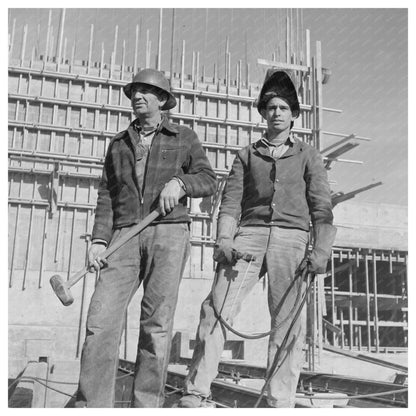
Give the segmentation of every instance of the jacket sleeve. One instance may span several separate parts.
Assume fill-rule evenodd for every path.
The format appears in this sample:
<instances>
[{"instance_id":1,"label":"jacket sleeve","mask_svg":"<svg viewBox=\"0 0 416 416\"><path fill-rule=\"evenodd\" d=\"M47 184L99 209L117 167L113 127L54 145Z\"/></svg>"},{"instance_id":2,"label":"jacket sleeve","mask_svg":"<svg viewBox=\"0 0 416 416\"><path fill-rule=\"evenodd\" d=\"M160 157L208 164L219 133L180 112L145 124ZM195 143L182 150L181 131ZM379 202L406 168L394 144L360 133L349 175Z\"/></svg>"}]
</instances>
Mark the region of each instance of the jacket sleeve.
<instances>
[{"instance_id":1,"label":"jacket sleeve","mask_svg":"<svg viewBox=\"0 0 416 416\"><path fill-rule=\"evenodd\" d=\"M184 174L174 175L181 180L185 186L187 196L194 198L206 197L211 195L215 192L217 183L216 175L212 168L203 148L196 134L188 128L186 133L191 135L190 139L191 143L189 154L186 165L184 168Z\"/></svg>"},{"instance_id":2,"label":"jacket sleeve","mask_svg":"<svg viewBox=\"0 0 416 416\"><path fill-rule=\"evenodd\" d=\"M244 164L243 159L247 149L242 149L236 155L223 192L219 213L219 217L226 216L230 216L239 221L241 215L244 190Z\"/></svg>"},{"instance_id":3,"label":"jacket sleeve","mask_svg":"<svg viewBox=\"0 0 416 416\"><path fill-rule=\"evenodd\" d=\"M313 225L322 224L333 224L333 219L332 206L329 183L326 170L324 166L321 154L315 149L312 148L306 164L305 178L306 184L306 196Z\"/></svg>"},{"instance_id":4,"label":"jacket sleeve","mask_svg":"<svg viewBox=\"0 0 416 416\"><path fill-rule=\"evenodd\" d=\"M104 240L108 244L111 239L113 231L113 214L112 203L109 186L109 178L113 175L111 159L111 151L109 146L106 156L103 168L102 176L99 185L94 225L92 233L92 239Z\"/></svg>"}]
</instances>

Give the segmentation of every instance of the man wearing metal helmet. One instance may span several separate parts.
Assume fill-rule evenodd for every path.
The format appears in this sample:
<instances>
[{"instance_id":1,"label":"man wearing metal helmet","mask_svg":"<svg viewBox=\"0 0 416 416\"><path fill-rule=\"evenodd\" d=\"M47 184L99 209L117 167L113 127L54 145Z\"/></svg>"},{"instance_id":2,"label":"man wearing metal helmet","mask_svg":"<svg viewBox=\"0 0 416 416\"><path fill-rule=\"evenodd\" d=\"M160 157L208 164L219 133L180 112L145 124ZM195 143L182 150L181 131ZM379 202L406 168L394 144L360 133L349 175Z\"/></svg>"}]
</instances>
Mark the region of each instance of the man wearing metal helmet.
<instances>
[{"instance_id":1,"label":"man wearing metal helmet","mask_svg":"<svg viewBox=\"0 0 416 416\"><path fill-rule=\"evenodd\" d=\"M132 401L132 407L162 407L164 398L164 387L170 350L174 314L177 301L179 285L189 252L189 221L186 196L199 198L213 194L216 188L216 176L195 133L187 127L170 123L162 111L171 109L177 105L168 81L161 72L151 69L144 69L137 73L132 82L124 86L124 92L130 100L136 118L127 129L117 134L111 141L107 150L102 177L99 187L95 219L89 256L90 266L97 270L102 269L88 310L86 337L82 353L79 387L76 407L113 407L120 340L124 328L127 308L132 297L140 285L144 285L141 305L139 338ZM100 256L107 246L123 236L131 226L138 223L158 206L163 214L135 237L131 239L105 261Z\"/></svg>"},{"instance_id":2,"label":"man wearing metal helmet","mask_svg":"<svg viewBox=\"0 0 416 416\"><path fill-rule=\"evenodd\" d=\"M267 131L258 141L240 150L236 156L223 193L219 215L217 237L213 258L219 263L211 292L201 306L201 317L196 337L196 344L188 375L185 382L185 393L179 403L179 407L205 407L206 400L210 394L210 385L217 374L217 368L223 349L226 333L219 321L224 320L230 324L241 309L242 301L262 276L267 272L268 278L268 303L271 320L271 328L268 350L268 374L272 369L272 363L293 320L293 312L305 283L298 278L300 266L316 273L324 273L335 234L329 185L320 154L316 149L294 137L291 132L295 118L299 116L300 108L296 90L290 73L280 70L269 70L258 100L258 110L267 123ZM267 402L270 407L294 407L296 388L303 361L302 348L304 344L306 313L304 308L289 333L288 341L280 353L280 368L270 379L267 389ZM235 251L251 253L256 258L249 266L242 260L236 262ZM314 248L306 259L310 222L314 225Z\"/></svg>"}]
</instances>

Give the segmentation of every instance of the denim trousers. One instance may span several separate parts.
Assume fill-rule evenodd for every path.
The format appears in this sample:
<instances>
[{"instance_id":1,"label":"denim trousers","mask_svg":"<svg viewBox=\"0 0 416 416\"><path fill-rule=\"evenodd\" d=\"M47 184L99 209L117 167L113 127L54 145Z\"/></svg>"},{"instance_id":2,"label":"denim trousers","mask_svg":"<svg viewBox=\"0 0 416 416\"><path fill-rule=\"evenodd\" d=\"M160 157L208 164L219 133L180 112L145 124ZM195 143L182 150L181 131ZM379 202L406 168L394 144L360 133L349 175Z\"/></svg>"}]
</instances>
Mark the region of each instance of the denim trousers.
<instances>
[{"instance_id":1,"label":"denim trousers","mask_svg":"<svg viewBox=\"0 0 416 416\"><path fill-rule=\"evenodd\" d=\"M197 331L195 348L189 371L185 381L185 393L208 397L210 393L210 386L216 375L226 336L226 331L221 325L215 314L213 303L223 319L232 325L233 320L241 310L242 302L262 275L267 271L268 279L268 306L271 318L271 334L269 340L267 365L269 369L291 323L294 314L294 308L299 302L300 291L304 289L305 283L295 277L295 272L306 253L309 233L303 230L261 226L243 226L237 231L233 245L238 251L253 254L257 259L248 265L244 260L239 260L235 266L219 265L211 291L201 306L200 321ZM302 312L291 330L286 346L280 354L279 369L272 378L267 391L267 400L270 407L294 407L297 383L303 363L303 349L306 333L306 308Z\"/></svg>"},{"instance_id":2,"label":"denim trousers","mask_svg":"<svg viewBox=\"0 0 416 416\"><path fill-rule=\"evenodd\" d=\"M86 337L82 351L80 376L76 407L114 407L115 381L118 365L119 349L128 305L139 286L143 283L143 297L141 303L140 326L136 366L133 389L132 407L162 407L164 400L164 389L170 352L174 314L177 302L179 286L186 261L189 254L189 231L187 223L151 225L130 240L108 258L108 266L102 271L89 306L86 327ZM121 237L129 228L115 229L112 242Z\"/></svg>"}]
</instances>

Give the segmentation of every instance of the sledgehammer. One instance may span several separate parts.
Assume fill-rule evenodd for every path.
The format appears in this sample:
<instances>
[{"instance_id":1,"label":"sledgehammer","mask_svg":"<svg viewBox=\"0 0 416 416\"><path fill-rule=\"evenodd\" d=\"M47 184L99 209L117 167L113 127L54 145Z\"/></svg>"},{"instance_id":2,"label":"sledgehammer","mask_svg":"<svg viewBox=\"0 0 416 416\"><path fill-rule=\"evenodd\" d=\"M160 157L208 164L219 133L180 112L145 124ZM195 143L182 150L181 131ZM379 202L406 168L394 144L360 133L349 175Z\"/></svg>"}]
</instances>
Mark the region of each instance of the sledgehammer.
<instances>
[{"instance_id":1,"label":"sledgehammer","mask_svg":"<svg viewBox=\"0 0 416 416\"><path fill-rule=\"evenodd\" d=\"M89 271L89 267L84 267L68 280L66 282L60 275L55 275L50 278L50 283L55 293L64 306L68 306L73 303L74 299L69 289L74 285ZM158 208L145 217L140 223L134 226L125 234L105 250L100 256L100 258L106 259L114 252L133 237L139 233L158 217L161 212Z\"/></svg>"}]
</instances>

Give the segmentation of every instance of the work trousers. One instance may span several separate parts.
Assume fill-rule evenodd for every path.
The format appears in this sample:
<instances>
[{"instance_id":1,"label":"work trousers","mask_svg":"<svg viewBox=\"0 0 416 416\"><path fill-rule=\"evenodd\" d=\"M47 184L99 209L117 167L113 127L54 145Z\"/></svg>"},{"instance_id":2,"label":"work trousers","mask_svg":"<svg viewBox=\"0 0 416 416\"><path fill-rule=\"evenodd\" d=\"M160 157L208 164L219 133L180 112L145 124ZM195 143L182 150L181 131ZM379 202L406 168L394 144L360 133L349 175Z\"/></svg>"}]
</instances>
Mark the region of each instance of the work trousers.
<instances>
[{"instance_id":1,"label":"work trousers","mask_svg":"<svg viewBox=\"0 0 416 416\"><path fill-rule=\"evenodd\" d=\"M308 232L297 229L287 229L279 227L253 226L246 226L239 229L234 240L233 247L241 252L246 252L255 256L256 260L249 265L243 260L239 260L235 266L219 266L209 295L202 304L196 343L190 368L185 383L185 393L208 397L210 393L210 386L216 375L225 340L226 334L215 314L213 305L215 301L215 308L228 323L232 324L234 318L240 311L242 302L266 269L268 277L268 305L271 318L271 331L268 347L268 367L269 369L290 325L294 314L294 305L300 302L300 292L305 286L301 279L295 279L295 272L305 255L308 241ZM270 407L294 407L297 383L303 363L303 348L306 332L306 309L304 308L292 329L285 348L281 351L280 368L272 378L267 391L267 400Z\"/></svg>"},{"instance_id":2,"label":"work trousers","mask_svg":"<svg viewBox=\"0 0 416 416\"><path fill-rule=\"evenodd\" d=\"M189 231L187 223L151 225L129 241L108 258L108 267L103 269L91 300L87 318L86 338L82 353L77 407L84 405L88 407L114 407L115 381L118 365L119 348L128 304L141 283L143 284L143 297L141 303L139 340L137 354L136 371L134 379L132 407L162 407L164 400L164 389L170 352L174 313L176 306L180 281L189 252ZM124 228L114 232L112 243L130 229Z\"/></svg>"}]
</instances>

